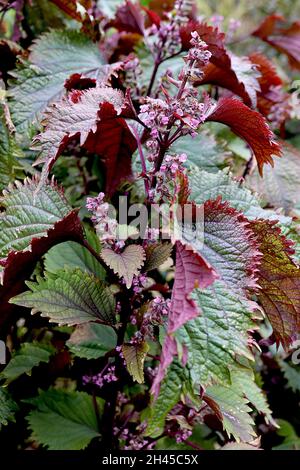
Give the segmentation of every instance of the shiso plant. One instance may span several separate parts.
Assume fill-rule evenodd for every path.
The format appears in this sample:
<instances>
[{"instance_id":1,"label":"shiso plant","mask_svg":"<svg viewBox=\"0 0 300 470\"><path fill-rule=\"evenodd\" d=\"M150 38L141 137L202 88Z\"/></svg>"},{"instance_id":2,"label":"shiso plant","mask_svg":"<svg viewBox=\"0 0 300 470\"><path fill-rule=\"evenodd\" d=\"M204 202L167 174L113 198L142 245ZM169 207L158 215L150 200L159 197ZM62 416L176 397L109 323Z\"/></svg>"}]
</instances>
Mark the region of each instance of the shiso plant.
<instances>
[{"instance_id":1,"label":"shiso plant","mask_svg":"<svg viewBox=\"0 0 300 470\"><path fill-rule=\"evenodd\" d=\"M226 23L218 15L204 19L193 0L101 1L97 0L1 1L0 48L0 205L0 336L6 347L1 358L0 407L1 440L7 448L64 450L97 449L216 449L299 448L300 332L300 104L300 21L290 21L274 11L246 35L242 25L233 19Z\"/></svg>"}]
</instances>

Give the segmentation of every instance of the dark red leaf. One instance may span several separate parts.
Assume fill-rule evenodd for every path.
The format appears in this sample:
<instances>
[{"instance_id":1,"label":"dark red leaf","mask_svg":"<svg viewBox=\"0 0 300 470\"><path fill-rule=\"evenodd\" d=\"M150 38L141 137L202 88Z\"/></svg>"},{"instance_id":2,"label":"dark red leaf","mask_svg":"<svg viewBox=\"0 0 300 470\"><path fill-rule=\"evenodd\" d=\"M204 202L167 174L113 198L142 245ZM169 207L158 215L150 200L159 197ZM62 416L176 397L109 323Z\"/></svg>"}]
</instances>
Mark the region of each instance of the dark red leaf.
<instances>
[{"instance_id":1,"label":"dark red leaf","mask_svg":"<svg viewBox=\"0 0 300 470\"><path fill-rule=\"evenodd\" d=\"M274 14L267 17L251 35L258 37L272 46L279 51L287 55L291 66L300 70L300 21L296 21L291 24L283 17L279 15Z\"/></svg>"},{"instance_id":2,"label":"dark red leaf","mask_svg":"<svg viewBox=\"0 0 300 470\"><path fill-rule=\"evenodd\" d=\"M167 13L173 10L175 2L175 0L150 0L149 3L149 9L159 15L162 19L166 18L166 13Z\"/></svg>"},{"instance_id":3,"label":"dark red leaf","mask_svg":"<svg viewBox=\"0 0 300 470\"><path fill-rule=\"evenodd\" d=\"M83 75L79 73L75 73L70 76L65 82L64 86L67 91L78 90L82 90L96 87L96 80L91 78L82 76Z\"/></svg>"},{"instance_id":4,"label":"dark red leaf","mask_svg":"<svg viewBox=\"0 0 300 470\"><path fill-rule=\"evenodd\" d=\"M176 242L176 260L175 279L172 291L171 304L171 312L169 316L167 334L163 345L158 372L152 386L152 392L156 398L160 388L160 384L164 377L168 366L170 365L174 357L177 353L177 348L176 341L172 335L177 329L188 321L194 318L200 313L195 302L189 297L195 287L205 288L212 284L218 276L212 267L197 253L187 246L183 246L181 242Z\"/></svg>"},{"instance_id":5,"label":"dark red leaf","mask_svg":"<svg viewBox=\"0 0 300 470\"><path fill-rule=\"evenodd\" d=\"M132 172L131 165L131 157L136 149L136 141L129 130L123 118L112 118L104 120L97 125L97 129L95 133L90 133L84 145L87 150L100 156L105 165L106 171L106 192L108 196L112 195L122 181L129 178Z\"/></svg>"},{"instance_id":6,"label":"dark red leaf","mask_svg":"<svg viewBox=\"0 0 300 470\"><path fill-rule=\"evenodd\" d=\"M150 10L149 8L143 7L142 7L143 9L146 13L150 22L150 25L154 24L155 25L158 27L160 26L161 20L160 16L154 11Z\"/></svg>"},{"instance_id":7,"label":"dark red leaf","mask_svg":"<svg viewBox=\"0 0 300 470\"><path fill-rule=\"evenodd\" d=\"M172 291L171 306L171 315L169 316L168 333L174 333L177 329L188 321L197 316L199 312L195 303L189 296L195 287L205 288L212 284L218 276L214 270L199 254L194 252L192 248L183 245L177 241L176 246L175 280Z\"/></svg>"},{"instance_id":8,"label":"dark red leaf","mask_svg":"<svg viewBox=\"0 0 300 470\"><path fill-rule=\"evenodd\" d=\"M23 251L11 251L6 258L1 260L1 264L4 268L4 272L2 272L2 286L0 290L0 302L1 306L0 327L5 328L8 322L11 321L11 316L20 308L15 305L8 303L11 298L21 293L24 289L24 282L29 278L37 263L48 250L55 245L67 241L75 241L81 243L84 237L81 224L77 214L78 211L74 210L63 219L55 223L53 228L49 229L46 236L39 238L33 238L31 242L30 248Z\"/></svg>"},{"instance_id":9,"label":"dark red leaf","mask_svg":"<svg viewBox=\"0 0 300 470\"><path fill-rule=\"evenodd\" d=\"M137 33L143 36L145 27L144 24L144 18L141 6L136 3L131 2L130 0L126 0L125 4L120 6L118 9L114 20L110 22L110 26L115 27L119 32L124 31L132 33Z\"/></svg>"},{"instance_id":10,"label":"dark red leaf","mask_svg":"<svg viewBox=\"0 0 300 470\"><path fill-rule=\"evenodd\" d=\"M255 69L251 61L246 57L240 57L229 55L230 59L230 66L218 66L210 62L203 70L204 74L203 79L195 84L197 85L212 84L229 90L242 98L246 105L253 107L256 107L257 99L257 94L260 90L260 87L258 79L258 73Z\"/></svg>"},{"instance_id":11,"label":"dark red leaf","mask_svg":"<svg viewBox=\"0 0 300 470\"><path fill-rule=\"evenodd\" d=\"M44 170L44 176L48 175L55 162L72 138L80 138L80 144L90 152L97 153L104 162L106 170L106 190L109 196L113 193L121 181L131 175L131 157L136 148L136 141L128 127L125 120L120 115L125 105L124 97L121 92L108 88L90 88L84 91L74 90L60 102L51 106L46 113L46 117L44 121L45 131L37 136L34 140L34 147L41 152L36 164L45 163Z\"/></svg>"},{"instance_id":12,"label":"dark red leaf","mask_svg":"<svg viewBox=\"0 0 300 470\"><path fill-rule=\"evenodd\" d=\"M294 262L291 257L294 251L292 248L292 243L283 236L279 227L275 226L276 222L261 220L250 221L250 227L256 236L259 244L259 249L262 254L261 262L258 273L258 284L260 288L256 293L261 304L271 323L276 340L281 343L287 349L300 331L300 269Z\"/></svg>"},{"instance_id":13,"label":"dark red leaf","mask_svg":"<svg viewBox=\"0 0 300 470\"><path fill-rule=\"evenodd\" d=\"M275 66L267 57L260 53L254 52L248 56L252 63L256 65L261 75L258 80L260 84L262 94L269 91L271 87L282 86L283 82L277 73Z\"/></svg>"},{"instance_id":14,"label":"dark red leaf","mask_svg":"<svg viewBox=\"0 0 300 470\"><path fill-rule=\"evenodd\" d=\"M262 175L262 168L265 163L269 163L273 166L273 161L272 156L276 155L280 157L281 153L279 144L274 141L274 136L265 119L261 114L249 108L239 100L234 98L221 98L218 102L215 108L207 118L207 121L213 121L222 123L230 127L233 132L247 142L256 158L260 174Z\"/></svg>"},{"instance_id":15,"label":"dark red leaf","mask_svg":"<svg viewBox=\"0 0 300 470\"><path fill-rule=\"evenodd\" d=\"M252 53L249 57L252 63L256 65L261 75L259 79L261 91L258 95L257 107L261 114L262 114L276 125L279 127L283 123L290 117L291 107L289 102L290 98L289 93L285 92L283 88L283 83L277 72L273 63L261 53Z\"/></svg>"},{"instance_id":16,"label":"dark red leaf","mask_svg":"<svg viewBox=\"0 0 300 470\"><path fill-rule=\"evenodd\" d=\"M205 41L208 46L208 49L212 54L210 61L217 66L228 68L231 66L230 58L225 48L224 42L225 38L225 34L219 31L217 27L210 26L205 23L200 23L194 20L190 20L188 24L181 28L181 32L182 50L187 50L191 47L190 42L191 38L191 34L193 31L197 31L202 40Z\"/></svg>"},{"instance_id":17,"label":"dark red leaf","mask_svg":"<svg viewBox=\"0 0 300 470\"><path fill-rule=\"evenodd\" d=\"M73 0L49 0L53 3L65 13L73 19L74 19L81 22L82 21L82 17L79 11L78 11L76 2ZM79 0L79 2L86 10L90 8L91 8L92 4L91 0Z\"/></svg>"}]
</instances>

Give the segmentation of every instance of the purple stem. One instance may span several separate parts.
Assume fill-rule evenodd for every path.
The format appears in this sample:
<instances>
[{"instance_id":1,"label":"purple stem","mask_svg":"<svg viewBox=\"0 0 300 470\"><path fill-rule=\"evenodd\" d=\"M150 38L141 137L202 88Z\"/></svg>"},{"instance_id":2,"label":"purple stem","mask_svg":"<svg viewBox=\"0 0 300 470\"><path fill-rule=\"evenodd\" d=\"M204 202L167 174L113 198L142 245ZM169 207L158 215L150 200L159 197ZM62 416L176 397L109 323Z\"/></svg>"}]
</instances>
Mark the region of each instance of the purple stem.
<instances>
[{"instance_id":1,"label":"purple stem","mask_svg":"<svg viewBox=\"0 0 300 470\"><path fill-rule=\"evenodd\" d=\"M138 150L140 158L142 169L144 182L146 194L148 199L149 199L149 182L147 178L147 172L146 163L142 147L141 142L139 135L137 131L133 126L132 128L133 132L135 136L137 142Z\"/></svg>"}]
</instances>

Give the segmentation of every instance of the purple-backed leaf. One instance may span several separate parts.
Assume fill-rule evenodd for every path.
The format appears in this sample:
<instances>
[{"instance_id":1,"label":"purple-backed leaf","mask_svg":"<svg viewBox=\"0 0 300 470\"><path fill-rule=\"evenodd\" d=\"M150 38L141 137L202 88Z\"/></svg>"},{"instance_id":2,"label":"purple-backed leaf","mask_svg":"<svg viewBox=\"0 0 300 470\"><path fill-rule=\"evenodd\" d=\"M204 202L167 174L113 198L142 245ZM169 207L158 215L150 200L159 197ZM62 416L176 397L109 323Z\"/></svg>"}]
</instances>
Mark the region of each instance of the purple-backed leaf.
<instances>
[{"instance_id":1,"label":"purple-backed leaf","mask_svg":"<svg viewBox=\"0 0 300 470\"><path fill-rule=\"evenodd\" d=\"M95 87L82 91L76 89L58 103L48 108L43 123L46 129L34 139L33 148L40 152L39 157L35 164L44 163L44 178L48 175L55 162L71 139L77 137L84 148L90 152L98 154L105 164L106 170L106 189L108 194L112 194L120 182L131 175L131 156L136 148L136 142L125 121L120 115L125 104L124 96L121 92L110 88Z\"/></svg>"},{"instance_id":2,"label":"purple-backed leaf","mask_svg":"<svg viewBox=\"0 0 300 470\"><path fill-rule=\"evenodd\" d=\"M175 278L172 292L171 303L171 313L169 317L168 329L168 333L173 333L181 326L199 314L199 311L196 304L190 295L195 287L205 288L212 284L218 276L215 271L199 254L194 252L192 248L186 247L179 242L176 242L176 261Z\"/></svg>"},{"instance_id":3,"label":"purple-backed leaf","mask_svg":"<svg viewBox=\"0 0 300 470\"><path fill-rule=\"evenodd\" d=\"M216 106L208 116L206 121L215 121L227 125L234 133L247 142L251 149L257 161L259 171L262 176L263 164L269 163L273 166L273 160L272 156L281 156L281 150L279 144L274 141L275 137L268 125L264 117L259 113L249 108L239 100L234 98L222 98L218 101Z\"/></svg>"},{"instance_id":4,"label":"purple-backed leaf","mask_svg":"<svg viewBox=\"0 0 300 470\"><path fill-rule=\"evenodd\" d=\"M72 211L60 221L56 222L53 227L46 232L48 233L40 238L33 238L31 242L29 250L17 251L11 251L6 259L1 259L1 264L4 268L2 275L2 286L0 290L0 302L1 306L0 327L4 325L9 318L18 308L14 305L7 303L11 298L17 295L24 290L25 285L25 281L29 278L37 263L48 250L55 245L67 241L83 242L83 236L82 228L76 211Z\"/></svg>"},{"instance_id":5,"label":"purple-backed leaf","mask_svg":"<svg viewBox=\"0 0 300 470\"><path fill-rule=\"evenodd\" d=\"M200 313L196 303L190 296L195 287L205 288L212 284L217 277L216 273L210 265L205 262L203 258L190 247L186 247L180 242L176 242L176 262L175 277L171 301L171 312L169 316L168 323L167 334L163 344L158 371L152 386L152 392L156 398L159 392L160 384L164 377L168 367L172 362L174 357L177 353L177 346L175 338L172 334L179 328L188 321L194 318Z\"/></svg>"},{"instance_id":6,"label":"purple-backed leaf","mask_svg":"<svg viewBox=\"0 0 300 470\"><path fill-rule=\"evenodd\" d=\"M182 27L180 32L183 51L188 50L191 46L190 41L192 38L191 34L193 31L197 31L202 40L208 45L208 49L212 54L210 61L215 65L227 68L230 67L230 58L227 51L225 47L225 34L219 31L217 27L209 26L208 24L199 22L194 20L190 20L186 25Z\"/></svg>"},{"instance_id":7,"label":"purple-backed leaf","mask_svg":"<svg viewBox=\"0 0 300 470\"><path fill-rule=\"evenodd\" d=\"M260 92L260 86L259 81L260 73L256 69L255 65L246 57L239 57L228 53L230 60L230 66L217 65L211 62L204 68L204 75L202 80L196 83L200 85L210 84L222 87L231 91L242 98L246 105L253 107L256 107L257 101L257 93Z\"/></svg>"},{"instance_id":8,"label":"purple-backed leaf","mask_svg":"<svg viewBox=\"0 0 300 470\"><path fill-rule=\"evenodd\" d=\"M205 261L208 265L212 266L220 279L230 288L240 294L244 294L246 289L250 287L256 288L256 273L259 263L260 256L255 238L249 226L249 222L243 214L243 213L230 206L227 201L223 202L220 195L215 199L206 201L203 205L203 220L193 224L191 219L188 223L183 224L182 238L183 242L192 247ZM197 196L197 191L193 189L193 197ZM186 217L184 221L189 221Z\"/></svg>"},{"instance_id":9,"label":"purple-backed leaf","mask_svg":"<svg viewBox=\"0 0 300 470\"><path fill-rule=\"evenodd\" d=\"M296 21L291 24L280 15L273 14L273 15L268 16L252 34L257 37L258 37L272 46L279 51L287 55L290 65L295 68L300 69L300 21Z\"/></svg>"},{"instance_id":10,"label":"purple-backed leaf","mask_svg":"<svg viewBox=\"0 0 300 470\"><path fill-rule=\"evenodd\" d=\"M37 191L40 181L36 179L26 179L23 184L18 182L14 185L10 185L1 200L1 205L5 208L0 217L0 263L3 268L2 275L2 287L0 291L1 312L0 321L0 326L4 324L16 307L7 303L11 297L21 292L24 288L24 282L31 274L37 262L51 247L62 242L70 240L82 242L83 238L83 233L80 221L77 214L67 203L60 188L53 182L47 184Z\"/></svg>"},{"instance_id":11,"label":"purple-backed leaf","mask_svg":"<svg viewBox=\"0 0 300 470\"><path fill-rule=\"evenodd\" d=\"M156 400L160 391L160 387L161 383L165 376L168 368L172 362L174 357L177 353L177 344L174 336L167 334L164 341L160 357L160 361L156 375L152 384L151 392Z\"/></svg>"},{"instance_id":12,"label":"purple-backed leaf","mask_svg":"<svg viewBox=\"0 0 300 470\"><path fill-rule=\"evenodd\" d=\"M287 349L292 342L300 332L300 268L294 262L291 256L294 251L292 247L292 243L283 236L279 227L275 226L276 222L261 220L253 220L250 224L251 229L254 233L259 244L262 255L258 276L258 284L260 288L257 292L258 298L272 326L276 340L281 343Z\"/></svg>"},{"instance_id":13,"label":"purple-backed leaf","mask_svg":"<svg viewBox=\"0 0 300 470\"><path fill-rule=\"evenodd\" d=\"M273 63L266 57L263 54L255 52L250 55L249 58L253 64L255 64L261 75L258 80L260 85L261 90L258 94L257 99L257 107L260 113L264 115L269 120L279 127L283 123L289 118L292 110L291 108L290 99L291 95L285 91L283 82L279 76Z\"/></svg>"},{"instance_id":14,"label":"purple-backed leaf","mask_svg":"<svg viewBox=\"0 0 300 470\"><path fill-rule=\"evenodd\" d=\"M124 31L137 34L144 35L145 26L144 23L144 17L143 13L142 8L138 3L134 3L128 0L126 0L123 5L118 8L115 17L115 19L109 24L121 32Z\"/></svg>"}]
</instances>

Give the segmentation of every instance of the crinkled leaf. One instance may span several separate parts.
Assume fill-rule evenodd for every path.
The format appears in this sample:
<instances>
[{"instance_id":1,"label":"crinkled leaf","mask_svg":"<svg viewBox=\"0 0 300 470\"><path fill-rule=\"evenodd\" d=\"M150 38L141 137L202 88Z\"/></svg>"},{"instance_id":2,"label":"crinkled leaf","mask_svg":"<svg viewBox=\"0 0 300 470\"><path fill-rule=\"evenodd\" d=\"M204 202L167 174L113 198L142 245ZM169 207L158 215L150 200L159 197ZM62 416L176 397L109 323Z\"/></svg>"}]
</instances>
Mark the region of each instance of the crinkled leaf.
<instances>
[{"instance_id":1,"label":"crinkled leaf","mask_svg":"<svg viewBox=\"0 0 300 470\"><path fill-rule=\"evenodd\" d=\"M171 243L166 242L164 243L154 243L147 246L145 250L146 254L146 259L143 268L144 271L150 271L159 268L171 255L173 247Z\"/></svg>"},{"instance_id":2,"label":"crinkled leaf","mask_svg":"<svg viewBox=\"0 0 300 470\"><path fill-rule=\"evenodd\" d=\"M18 158L23 156L21 150L18 146L16 142L15 137L12 132L8 129L5 118L4 113L0 102L0 192L10 183L16 179L17 171L20 167L20 163L18 162Z\"/></svg>"},{"instance_id":3,"label":"crinkled leaf","mask_svg":"<svg viewBox=\"0 0 300 470\"><path fill-rule=\"evenodd\" d=\"M202 204L209 199L213 200L220 196L222 197L222 200L226 201L235 209L244 213L250 219L253 212L256 217L262 217L265 211L261 208L258 200L256 196L252 194L250 190L245 187L240 185L227 170L219 171L213 174L198 168L193 165L190 169L189 179L189 183L191 191L191 200L198 204Z\"/></svg>"},{"instance_id":4,"label":"crinkled leaf","mask_svg":"<svg viewBox=\"0 0 300 470\"><path fill-rule=\"evenodd\" d=\"M11 303L25 307L31 308L33 313L41 312L42 316L49 317L50 321L58 323L62 325L70 325L79 324L91 321L99 320L105 323L113 324L115 320L115 300L111 290L102 283L99 279L92 275L78 269L72 270L57 271L56 275L47 274L45 278L38 278L37 282L25 282L30 290L23 293L11 299Z\"/></svg>"},{"instance_id":5,"label":"crinkled leaf","mask_svg":"<svg viewBox=\"0 0 300 470\"><path fill-rule=\"evenodd\" d=\"M238 355L254 360L248 344L249 336L247 331L254 329L253 314L254 307L249 301L238 296L219 281L215 281L213 285L206 289L194 291L193 298L200 310L201 314L181 327L176 334L176 338L188 349L188 362L193 383L204 387L213 382L230 383L230 367L235 365Z\"/></svg>"},{"instance_id":6,"label":"crinkled leaf","mask_svg":"<svg viewBox=\"0 0 300 470\"><path fill-rule=\"evenodd\" d=\"M190 42L191 38L191 34L193 31L197 31L202 40L208 45L208 49L212 54L210 61L215 64L219 66L226 67L230 67L230 58L225 48L224 42L225 40L225 34L219 31L218 27L210 26L205 23L200 23L194 20L191 20L185 25L181 28L180 35L181 33L182 49L187 51L191 46Z\"/></svg>"},{"instance_id":7,"label":"crinkled leaf","mask_svg":"<svg viewBox=\"0 0 300 470\"><path fill-rule=\"evenodd\" d=\"M252 34L257 37L258 37L272 46L279 51L287 55L291 66L300 69L300 21L296 21L291 24L280 15L273 14L267 17Z\"/></svg>"},{"instance_id":8,"label":"crinkled leaf","mask_svg":"<svg viewBox=\"0 0 300 470\"><path fill-rule=\"evenodd\" d=\"M266 167L264 173L264 178L260 178L257 171L247 178L247 181L251 188L259 193L265 203L276 208L283 208L287 215L300 201L300 189L299 185L300 173L300 153L296 148L289 144L282 141L281 144L283 152L283 155L281 159L277 159L274 163L274 167Z\"/></svg>"},{"instance_id":9,"label":"crinkled leaf","mask_svg":"<svg viewBox=\"0 0 300 470\"><path fill-rule=\"evenodd\" d=\"M44 162L44 174L48 174L56 160L72 138L78 137L82 146L90 152L98 154L104 162L106 167L106 187L109 194L113 193L120 181L131 174L131 156L136 148L136 141L123 118L119 117L124 103L124 97L120 91L109 88L96 87L81 91L64 98L58 103L53 105L46 110L44 122L45 130L34 139L34 148L39 151L39 157L36 164Z\"/></svg>"},{"instance_id":10,"label":"crinkled leaf","mask_svg":"<svg viewBox=\"0 0 300 470\"><path fill-rule=\"evenodd\" d=\"M134 380L141 384L144 383L144 363L149 347L146 342L142 342L134 345L128 344L123 344L122 348L122 352L125 360L127 369L130 374Z\"/></svg>"},{"instance_id":11,"label":"crinkled leaf","mask_svg":"<svg viewBox=\"0 0 300 470\"><path fill-rule=\"evenodd\" d=\"M83 246L78 243L70 241L59 244L49 250L45 257L45 270L55 275L59 271L65 268L78 268L91 274L93 274L101 280L105 280L105 271L103 267L95 257Z\"/></svg>"},{"instance_id":12,"label":"crinkled leaf","mask_svg":"<svg viewBox=\"0 0 300 470\"><path fill-rule=\"evenodd\" d=\"M143 248L139 245L129 245L120 253L115 253L112 249L108 248L104 248L101 252L101 256L105 263L118 275L123 278L125 282L128 289L131 287L134 275L138 275L140 270L144 263L145 257L145 252Z\"/></svg>"},{"instance_id":13,"label":"crinkled leaf","mask_svg":"<svg viewBox=\"0 0 300 470\"><path fill-rule=\"evenodd\" d=\"M104 356L108 352L115 348L117 344L117 336L113 328L109 326L95 323L86 323L88 324L78 325L70 337L66 344L72 353L79 357L89 359L97 359Z\"/></svg>"},{"instance_id":14,"label":"crinkled leaf","mask_svg":"<svg viewBox=\"0 0 300 470\"><path fill-rule=\"evenodd\" d=\"M111 23L111 25L121 32L124 31L132 33L136 33L142 35L144 34L144 18L141 7L138 2L136 3L132 2L129 0L124 0L123 4L119 6L116 12L115 19Z\"/></svg>"},{"instance_id":15,"label":"crinkled leaf","mask_svg":"<svg viewBox=\"0 0 300 470\"><path fill-rule=\"evenodd\" d=\"M163 433L166 416L178 402L180 398L184 374L183 368L175 361L170 367L161 385L159 395L150 409L151 413L147 426L146 433L147 436L156 437Z\"/></svg>"},{"instance_id":16,"label":"crinkled leaf","mask_svg":"<svg viewBox=\"0 0 300 470\"><path fill-rule=\"evenodd\" d=\"M253 428L254 426L254 421L250 415L251 409L248 405L248 400L242 395L241 391L231 386L214 385L207 388L204 399L207 403L215 412L217 416L221 421L224 429L229 436L233 436L238 442L251 442L256 436Z\"/></svg>"},{"instance_id":17,"label":"crinkled leaf","mask_svg":"<svg viewBox=\"0 0 300 470\"><path fill-rule=\"evenodd\" d=\"M242 213L229 206L228 202L222 202L220 196L215 200L209 200L204 203L204 240L203 242L197 238L190 243L193 247L215 271L221 280L237 292L255 285L256 271L259 259L259 255L254 237L250 229L248 221ZM186 228L186 231L189 240L191 235Z\"/></svg>"},{"instance_id":18,"label":"crinkled leaf","mask_svg":"<svg viewBox=\"0 0 300 470\"><path fill-rule=\"evenodd\" d=\"M223 143L217 142L213 135L203 131L195 137L185 136L177 140L172 146L172 150L176 153L184 153L188 156L186 164L188 168L195 166L210 172L217 172L224 164L226 157L228 157L230 153L225 151Z\"/></svg>"},{"instance_id":19,"label":"crinkled leaf","mask_svg":"<svg viewBox=\"0 0 300 470\"><path fill-rule=\"evenodd\" d=\"M239 100L234 98L221 98L217 103L216 107L212 111L207 118L208 121L215 121L229 126L232 131L241 138L245 140L250 147L257 161L259 171L262 175L262 168L265 163L273 164L272 156L281 156L280 146L275 142L275 138L266 121L261 114L249 108Z\"/></svg>"},{"instance_id":20,"label":"crinkled leaf","mask_svg":"<svg viewBox=\"0 0 300 470\"><path fill-rule=\"evenodd\" d=\"M264 416L267 423L271 423L274 427L276 424L272 417L272 415L266 397L260 387L256 384L254 376L253 370L249 368L240 366L236 364L230 371L230 375L233 386L235 386L237 390L241 390L244 395L255 408L258 412Z\"/></svg>"},{"instance_id":21,"label":"crinkled leaf","mask_svg":"<svg viewBox=\"0 0 300 470\"><path fill-rule=\"evenodd\" d=\"M67 240L82 242L83 234L81 224L76 211L71 210L58 187L54 183L44 185L38 192L39 180L26 180L22 185L19 181L15 187L11 185L0 202L7 209L0 215L0 248L1 256L7 256L0 261L4 269L2 273L2 287L0 291L0 300L2 308L0 319L0 325L7 324L8 320L13 318L12 314L19 309L8 303L9 299L24 290L24 281L29 278L37 263L51 247Z\"/></svg>"},{"instance_id":22,"label":"crinkled leaf","mask_svg":"<svg viewBox=\"0 0 300 470\"><path fill-rule=\"evenodd\" d=\"M95 78L101 78L104 61L97 45L92 43L86 36L74 30L67 30L61 31L51 30L38 38L30 49L29 60L22 63L15 72L11 73L15 77L14 85L10 90L12 115L14 123L19 131L26 131L31 124L39 120L46 107L60 96L64 90L63 86L66 79L74 73L82 73Z\"/></svg>"},{"instance_id":23,"label":"crinkled leaf","mask_svg":"<svg viewBox=\"0 0 300 470\"><path fill-rule=\"evenodd\" d=\"M49 448L49 450L80 450L85 448L93 438L99 437L99 433L96 414L93 404L93 398L85 392L67 392L60 390L51 389L44 392L34 399L28 401L37 408L29 414L27 418L29 428L32 432L32 438L40 444ZM102 406L101 399L97 399L100 409Z\"/></svg>"},{"instance_id":24,"label":"crinkled leaf","mask_svg":"<svg viewBox=\"0 0 300 470\"><path fill-rule=\"evenodd\" d=\"M257 194L253 194L246 186L236 179L233 176L227 169L214 174L200 169L192 165L190 169L189 179L190 195L191 200L198 204L202 204L209 199L215 199L220 196L223 200L228 202L230 206L241 212L250 220L258 218L274 220L279 220L283 224L290 223L289 218L282 215L278 214L270 209L262 209L261 202Z\"/></svg>"},{"instance_id":25,"label":"crinkled leaf","mask_svg":"<svg viewBox=\"0 0 300 470\"><path fill-rule=\"evenodd\" d=\"M195 302L190 295L195 287L205 288L214 282L217 276L213 269L200 255L196 253L189 247L185 247L178 241L176 245L175 279L172 291L171 304L171 313L168 322L168 333L173 333L185 323L198 315L199 311Z\"/></svg>"},{"instance_id":26,"label":"crinkled leaf","mask_svg":"<svg viewBox=\"0 0 300 470\"><path fill-rule=\"evenodd\" d=\"M246 105L253 107L256 107L257 101L257 94L260 90L259 78L260 74L253 63L246 57L239 57L228 52L230 59L230 67L226 66L218 66L210 62L204 69L204 76L197 84L203 85L206 84L210 84L222 87L231 91L242 98Z\"/></svg>"},{"instance_id":27,"label":"crinkled leaf","mask_svg":"<svg viewBox=\"0 0 300 470\"><path fill-rule=\"evenodd\" d=\"M8 383L16 379L21 375L25 373L30 375L33 368L37 366L43 362L48 362L51 355L55 352L54 348L48 345L44 345L40 343L23 343L21 347L13 356L10 361L1 373L0 376L6 379L7 384Z\"/></svg>"},{"instance_id":28,"label":"crinkled leaf","mask_svg":"<svg viewBox=\"0 0 300 470\"><path fill-rule=\"evenodd\" d=\"M299 392L300 392L300 369L299 367L290 365L288 362L281 360L280 359L279 364L281 369L287 382L287 387L291 389L294 393Z\"/></svg>"},{"instance_id":29,"label":"crinkled leaf","mask_svg":"<svg viewBox=\"0 0 300 470\"><path fill-rule=\"evenodd\" d=\"M171 314L169 314L167 335L163 345L158 372L152 386L152 391L156 397L159 390L159 385L165 374L166 369L170 364L178 351L175 339L170 335L187 322L201 314L194 299L189 296L195 287L205 288L211 284L218 276L227 287L238 295L243 295L244 291L250 287L256 287L256 273L259 261L259 254L254 236L250 229L248 220L240 213L219 199L206 201L204 205L204 242L197 238L191 242L193 231L185 228L183 240L186 235L189 242L185 248L179 241L176 245L176 262L175 279L172 292L171 303Z\"/></svg>"},{"instance_id":30,"label":"crinkled leaf","mask_svg":"<svg viewBox=\"0 0 300 470\"><path fill-rule=\"evenodd\" d=\"M10 185L8 189L3 192L3 196L0 201L1 205L6 210L0 214L0 257L6 257L10 251L30 250L31 241L34 239L45 237L50 229L54 227L54 224L61 220L71 212L71 208L67 203L61 190L54 184L45 184L41 190L37 191L39 183L39 179L26 179L24 183L16 182L15 185Z\"/></svg>"},{"instance_id":31,"label":"crinkled leaf","mask_svg":"<svg viewBox=\"0 0 300 470\"><path fill-rule=\"evenodd\" d=\"M12 398L6 388L0 387L0 428L1 430L1 425L7 425L8 421L15 421L14 416L15 412L17 412L19 408L18 406Z\"/></svg>"},{"instance_id":32,"label":"crinkled leaf","mask_svg":"<svg viewBox=\"0 0 300 470\"><path fill-rule=\"evenodd\" d=\"M259 244L259 249L262 254L259 269L257 281L259 287L257 294L259 300L272 325L277 342L281 342L286 349L300 330L300 269L293 261L291 256L293 253L291 246L292 242L289 241L282 235L279 227L274 226L274 222L258 220L250 222L251 229L255 235Z\"/></svg>"}]
</instances>

